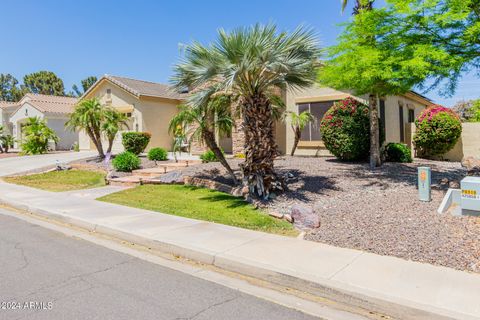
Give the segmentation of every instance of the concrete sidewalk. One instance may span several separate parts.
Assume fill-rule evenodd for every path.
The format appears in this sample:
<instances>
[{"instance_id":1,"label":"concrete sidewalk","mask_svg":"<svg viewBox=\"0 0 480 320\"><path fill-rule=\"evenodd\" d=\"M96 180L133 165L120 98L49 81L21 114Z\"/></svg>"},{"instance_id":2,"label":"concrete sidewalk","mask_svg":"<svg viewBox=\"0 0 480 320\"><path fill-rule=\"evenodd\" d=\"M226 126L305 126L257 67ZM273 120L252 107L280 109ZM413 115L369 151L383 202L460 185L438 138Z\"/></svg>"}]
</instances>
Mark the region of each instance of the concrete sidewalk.
<instances>
[{"instance_id":1,"label":"concrete sidewalk","mask_svg":"<svg viewBox=\"0 0 480 320\"><path fill-rule=\"evenodd\" d=\"M126 207L93 200L95 193L102 194L118 190L114 188L76 192L89 194L81 197L74 192L64 193L53 193L0 182L0 202L54 219L151 247L164 252L185 257L222 268L315 294L377 311L401 319L480 319L480 275L384 256L312 242L269 234Z\"/></svg>"}]
</instances>

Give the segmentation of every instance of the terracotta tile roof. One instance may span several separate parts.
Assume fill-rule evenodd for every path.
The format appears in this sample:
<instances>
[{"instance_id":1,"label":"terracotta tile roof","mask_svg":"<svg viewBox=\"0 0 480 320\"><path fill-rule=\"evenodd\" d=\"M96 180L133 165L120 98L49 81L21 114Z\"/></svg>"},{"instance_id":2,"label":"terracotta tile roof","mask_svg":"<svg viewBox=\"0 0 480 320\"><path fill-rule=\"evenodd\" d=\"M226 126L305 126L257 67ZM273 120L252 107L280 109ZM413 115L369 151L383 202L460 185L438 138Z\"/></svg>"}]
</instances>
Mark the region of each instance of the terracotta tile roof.
<instances>
[{"instance_id":1,"label":"terracotta tile roof","mask_svg":"<svg viewBox=\"0 0 480 320\"><path fill-rule=\"evenodd\" d=\"M68 114L72 113L74 107L78 100L77 98L58 96L35 94L29 93L22 98L21 103L28 103L43 113L56 114Z\"/></svg>"},{"instance_id":2,"label":"terracotta tile roof","mask_svg":"<svg viewBox=\"0 0 480 320\"><path fill-rule=\"evenodd\" d=\"M140 80L117 76L105 75L96 83L98 83L105 78L130 93L138 97L143 96L164 98L169 99L182 100L186 98L188 94L186 93L179 93L173 90L171 86L164 84ZM88 93L96 85L93 85L84 95Z\"/></svg>"},{"instance_id":3,"label":"terracotta tile roof","mask_svg":"<svg viewBox=\"0 0 480 320\"><path fill-rule=\"evenodd\" d=\"M11 108L18 107L18 102L14 102L0 101L0 109L6 109Z\"/></svg>"}]
</instances>

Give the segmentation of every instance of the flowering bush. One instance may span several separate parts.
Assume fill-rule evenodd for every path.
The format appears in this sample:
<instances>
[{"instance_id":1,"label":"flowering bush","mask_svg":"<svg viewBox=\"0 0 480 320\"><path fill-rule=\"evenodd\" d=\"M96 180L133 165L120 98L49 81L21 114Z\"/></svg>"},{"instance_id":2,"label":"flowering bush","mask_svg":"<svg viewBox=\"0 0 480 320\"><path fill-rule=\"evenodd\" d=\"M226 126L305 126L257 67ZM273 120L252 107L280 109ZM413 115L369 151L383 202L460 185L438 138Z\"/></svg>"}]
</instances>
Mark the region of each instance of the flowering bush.
<instances>
[{"instance_id":1,"label":"flowering bush","mask_svg":"<svg viewBox=\"0 0 480 320\"><path fill-rule=\"evenodd\" d=\"M461 135L462 129L462 125L459 116L452 110L439 105L432 105L422 112L415 122L416 128L416 132L413 140L419 156L428 157L444 154L453 148Z\"/></svg>"},{"instance_id":2,"label":"flowering bush","mask_svg":"<svg viewBox=\"0 0 480 320\"><path fill-rule=\"evenodd\" d=\"M338 158L344 160L356 160L365 159L368 157L370 145L369 114L368 106L365 105L352 98L347 98L337 102L325 114L321 122L320 129L323 141L327 149Z\"/></svg>"}]
</instances>

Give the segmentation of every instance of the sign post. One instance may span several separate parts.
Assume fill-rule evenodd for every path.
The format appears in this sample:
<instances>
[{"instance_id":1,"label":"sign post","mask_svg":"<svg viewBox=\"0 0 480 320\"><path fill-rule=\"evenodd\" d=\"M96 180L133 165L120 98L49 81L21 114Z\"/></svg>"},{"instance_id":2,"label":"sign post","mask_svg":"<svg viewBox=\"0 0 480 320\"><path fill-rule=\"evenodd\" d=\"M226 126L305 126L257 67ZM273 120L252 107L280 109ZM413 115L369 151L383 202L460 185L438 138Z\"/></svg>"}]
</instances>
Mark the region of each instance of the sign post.
<instances>
[{"instance_id":1,"label":"sign post","mask_svg":"<svg viewBox=\"0 0 480 320\"><path fill-rule=\"evenodd\" d=\"M431 201L431 168L429 167L418 167L418 180L419 200L421 201L425 201L427 202Z\"/></svg>"}]
</instances>

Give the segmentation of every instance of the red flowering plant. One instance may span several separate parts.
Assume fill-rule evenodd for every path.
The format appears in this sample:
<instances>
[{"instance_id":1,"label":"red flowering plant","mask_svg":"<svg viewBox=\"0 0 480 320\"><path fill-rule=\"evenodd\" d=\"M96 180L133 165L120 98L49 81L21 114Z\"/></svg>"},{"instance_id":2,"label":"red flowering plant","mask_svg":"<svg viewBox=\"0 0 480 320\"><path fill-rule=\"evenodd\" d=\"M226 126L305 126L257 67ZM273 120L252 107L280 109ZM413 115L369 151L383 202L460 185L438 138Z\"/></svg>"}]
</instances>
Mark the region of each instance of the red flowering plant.
<instances>
[{"instance_id":1,"label":"red flowering plant","mask_svg":"<svg viewBox=\"0 0 480 320\"><path fill-rule=\"evenodd\" d=\"M417 151L417 155L423 157L429 157L441 155L449 151L454 147L461 135L462 129L462 125L459 116L451 109L438 105L432 105L424 110L415 121L416 131L413 141Z\"/></svg>"},{"instance_id":2,"label":"red flowering plant","mask_svg":"<svg viewBox=\"0 0 480 320\"><path fill-rule=\"evenodd\" d=\"M369 153L370 143L369 118L368 113L369 111L367 106L350 97L343 100L337 101L325 114L321 122L320 127L321 136L326 148L339 159L350 161L367 159Z\"/></svg>"}]
</instances>

